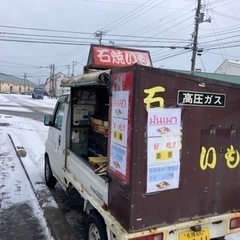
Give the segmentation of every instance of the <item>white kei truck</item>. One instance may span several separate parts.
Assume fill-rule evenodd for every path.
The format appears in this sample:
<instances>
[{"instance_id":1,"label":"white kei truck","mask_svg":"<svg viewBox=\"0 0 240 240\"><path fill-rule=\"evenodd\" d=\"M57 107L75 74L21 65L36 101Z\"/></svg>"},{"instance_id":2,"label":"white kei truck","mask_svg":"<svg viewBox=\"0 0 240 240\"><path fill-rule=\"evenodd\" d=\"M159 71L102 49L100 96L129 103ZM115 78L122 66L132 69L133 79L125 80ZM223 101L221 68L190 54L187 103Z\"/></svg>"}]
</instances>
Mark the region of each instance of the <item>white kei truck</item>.
<instances>
[{"instance_id":1,"label":"white kei truck","mask_svg":"<svg viewBox=\"0 0 240 240\"><path fill-rule=\"evenodd\" d=\"M240 84L224 80L211 79L137 64L91 72L62 81L62 86L70 88L70 94L61 96L58 100L53 114L44 116L44 124L49 127L45 153L45 180L48 187L54 187L57 181L66 192L74 188L78 191L84 200L84 211L87 215L86 222L86 237L90 240L196 240L224 239L227 234L240 232Z\"/></svg>"}]
</instances>

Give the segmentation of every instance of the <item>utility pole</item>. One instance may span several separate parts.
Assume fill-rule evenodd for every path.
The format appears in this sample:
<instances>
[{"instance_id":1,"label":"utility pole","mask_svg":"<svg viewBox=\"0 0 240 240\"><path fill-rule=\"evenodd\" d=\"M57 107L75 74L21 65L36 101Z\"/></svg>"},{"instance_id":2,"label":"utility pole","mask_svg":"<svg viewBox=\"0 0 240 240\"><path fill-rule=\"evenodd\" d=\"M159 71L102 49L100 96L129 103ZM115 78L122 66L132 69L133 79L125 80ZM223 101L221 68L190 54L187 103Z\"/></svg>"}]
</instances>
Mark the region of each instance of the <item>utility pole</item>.
<instances>
[{"instance_id":1,"label":"utility pole","mask_svg":"<svg viewBox=\"0 0 240 240\"><path fill-rule=\"evenodd\" d=\"M52 83L53 79L52 68L53 65L51 63L50 68L50 85L49 83L50 87L49 86L50 94L50 98L54 97L53 96L53 88Z\"/></svg>"},{"instance_id":2,"label":"utility pole","mask_svg":"<svg viewBox=\"0 0 240 240\"><path fill-rule=\"evenodd\" d=\"M195 70L196 60L196 54L201 55L201 52L203 52L203 48L198 48L198 36L199 24L205 22L211 23L211 17L207 18L205 18L205 14L204 13L205 9L204 9L205 7L206 6L201 4L201 0L198 0L198 1L195 18L195 26L194 31L192 35L193 39L192 53L192 57L191 62L192 62L191 66L191 70L192 74Z\"/></svg>"},{"instance_id":3,"label":"utility pole","mask_svg":"<svg viewBox=\"0 0 240 240\"><path fill-rule=\"evenodd\" d=\"M51 86L53 85L51 83L52 79L51 81L52 77L52 65L47 65L49 66L41 66L38 68L50 68L50 74L49 81L50 79L49 84L49 89L48 93L51 98L52 96L52 90ZM46 81L45 84L43 85L46 85Z\"/></svg>"},{"instance_id":4,"label":"utility pole","mask_svg":"<svg viewBox=\"0 0 240 240\"><path fill-rule=\"evenodd\" d=\"M53 73L53 97L56 97L56 84L55 71L55 66L53 63L52 67L53 71L52 69Z\"/></svg>"},{"instance_id":5,"label":"utility pole","mask_svg":"<svg viewBox=\"0 0 240 240\"><path fill-rule=\"evenodd\" d=\"M29 81L26 79L27 85L27 91L29 94L30 90Z\"/></svg>"},{"instance_id":6,"label":"utility pole","mask_svg":"<svg viewBox=\"0 0 240 240\"><path fill-rule=\"evenodd\" d=\"M55 78L54 80L55 76L54 77L55 73L55 66L56 65L52 64L50 66L51 71L50 72L50 97L52 98L56 96L56 89L55 84L56 86L55 82Z\"/></svg>"},{"instance_id":7,"label":"utility pole","mask_svg":"<svg viewBox=\"0 0 240 240\"><path fill-rule=\"evenodd\" d=\"M95 37L98 38L99 44L100 46L102 43L102 38L104 34L104 33L101 29L99 32L98 30L95 34Z\"/></svg>"},{"instance_id":8,"label":"utility pole","mask_svg":"<svg viewBox=\"0 0 240 240\"><path fill-rule=\"evenodd\" d=\"M74 65L78 63L74 61L72 63L72 76L71 74L72 78L74 75Z\"/></svg>"},{"instance_id":9,"label":"utility pole","mask_svg":"<svg viewBox=\"0 0 240 240\"><path fill-rule=\"evenodd\" d=\"M26 81L27 77L26 73L24 73L24 94L26 91Z\"/></svg>"},{"instance_id":10,"label":"utility pole","mask_svg":"<svg viewBox=\"0 0 240 240\"><path fill-rule=\"evenodd\" d=\"M68 68L68 75L67 75L69 78L70 74L70 65L66 65L66 68Z\"/></svg>"},{"instance_id":11,"label":"utility pole","mask_svg":"<svg viewBox=\"0 0 240 240\"><path fill-rule=\"evenodd\" d=\"M195 69L196 62L196 58L198 45L198 34L200 19L201 0L198 0L198 1L195 17L195 28L193 34L193 44L192 51L191 68L191 72L193 73Z\"/></svg>"}]
</instances>

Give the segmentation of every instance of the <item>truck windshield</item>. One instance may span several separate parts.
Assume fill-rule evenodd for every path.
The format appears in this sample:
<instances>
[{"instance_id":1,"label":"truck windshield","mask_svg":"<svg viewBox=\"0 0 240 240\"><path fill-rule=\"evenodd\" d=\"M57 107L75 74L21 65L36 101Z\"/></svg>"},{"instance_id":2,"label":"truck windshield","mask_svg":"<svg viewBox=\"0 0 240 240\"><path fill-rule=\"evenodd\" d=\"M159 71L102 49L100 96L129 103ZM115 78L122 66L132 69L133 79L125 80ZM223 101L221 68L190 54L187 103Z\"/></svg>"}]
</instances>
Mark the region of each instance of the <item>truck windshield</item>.
<instances>
[{"instance_id":1,"label":"truck windshield","mask_svg":"<svg viewBox=\"0 0 240 240\"><path fill-rule=\"evenodd\" d=\"M34 92L37 94L44 94L44 93L43 89L34 89Z\"/></svg>"}]
</instances>

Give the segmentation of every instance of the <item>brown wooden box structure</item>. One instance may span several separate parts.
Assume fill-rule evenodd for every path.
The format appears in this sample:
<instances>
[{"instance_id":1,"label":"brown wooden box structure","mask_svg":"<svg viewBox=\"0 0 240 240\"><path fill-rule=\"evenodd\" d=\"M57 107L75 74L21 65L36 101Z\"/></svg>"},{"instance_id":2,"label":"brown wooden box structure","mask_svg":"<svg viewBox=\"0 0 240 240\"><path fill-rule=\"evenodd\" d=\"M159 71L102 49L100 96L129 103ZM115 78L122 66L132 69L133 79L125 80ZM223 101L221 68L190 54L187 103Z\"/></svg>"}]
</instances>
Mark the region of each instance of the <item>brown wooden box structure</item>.
<instances>
[{"instance_id":1,"label":"brown wooden box structure","mask_svg":"<svg viewBox=\"0 0 240 240\"><path fill-rule=\"evenodd\" d=\"M193 76L170 71L137 65L113 69L111 76L111 88L108 147L108 174L111 178L109 186L109 200L108 209L124 228L130 232L157 226L171 224L191 219L240 210L240 89L240 85L227 82Z\"/></svg>"}]
</instances>

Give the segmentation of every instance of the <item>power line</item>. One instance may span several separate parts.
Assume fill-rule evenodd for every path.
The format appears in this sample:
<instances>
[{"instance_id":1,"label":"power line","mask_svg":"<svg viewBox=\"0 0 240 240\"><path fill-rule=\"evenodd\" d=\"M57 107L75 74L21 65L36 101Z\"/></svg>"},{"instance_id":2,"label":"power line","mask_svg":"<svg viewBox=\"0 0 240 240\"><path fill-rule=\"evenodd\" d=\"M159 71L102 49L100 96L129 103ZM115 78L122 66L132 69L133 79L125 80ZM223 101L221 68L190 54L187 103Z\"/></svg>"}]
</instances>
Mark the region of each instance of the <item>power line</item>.
<instances>
[{"instance_id":1,"label":"power line","mask_svg":"<svg viewBox=\"0 0 240 240\"><path fill-rule=\"evenodd\" d=\"M0 34L4 36L8 35L21 36L28 36L35 37L50 38L71 39L91 40L93 38L87 37L80 37L70 36L66 36L50 35L34 34L27 34L21 33L5 32L0 32Z\"/></svg>"},{"instance_id":2,"label":"power line","mask_svg":"<svg viewBox=\"0 0 240 240\"><path fill-rule=\"evenodd\" d=\"M16 65L22 67L27 67L34 68L38 68L38 66L28 65L24 64L14 63L6 61L0 60L0 62L6 63L9 64Z\"/></svg>"},{"instance_id":3,"label":"power line","mask_svg":"<svg viewBox=\"0 0 240 240\"><path fill-rule=\"evenodd\" d=\"M50 29L42 28L38 28L22 27L14 26L4 25L0 25L0 27L7 28L18 29L25 30L40 31L52 32L67 33L82 34L90 34L92 33L82 32L75 31L61 30Z\"/></svg>"},{"instance_id":4,"label":"power line","mask_svg":"<svg viewBox=\"0 0 240 240\"><path fill-rule=\"evenodd\" d=\"M139 6L133 10L129 12L123 16L119 18L111 23L102 28L103 29L112 28L109 30L107 30L107 32L112 31L112 30L117 28L120 25L118 24L122 24L125 20L126 21L134 15L140 11L145 8L145 7L150 5L156 1L158 0L151 0L151 2L147 1Z\"/></svg>"},{"instance_id":5,"label":"power line","mask_svg":"<svg viewBox=\"0 0 240 240\"><path fill-rule=\"evenodd\" d=\"M152 61L155 62L162 61L163 60L174 57L184 54L186 54L190 52L190 50L186 50L188 51L180 51L177 53L172 54L172 55L161 56L161 58L155 59Z\"/></svg>"},{"instance_id":6,"label":"power line","mask_svg":"<svg viewBox=\"0 0 240 240\"><path fill-rule=\"evenodd\" d=\"M112 26L110 30L107 30L109 31L107 32L112 31L118 28L135 19L140 16L141 16L145 13L158 6L167 0L162 0L161 2L156 5L149 7L151 8L146 8L148 7L153 3L157 1L158 0L154 0L154 1L149 3L149 1L145 2L142 6L142 8L140 5L140 9L139 9L133 13L131 13L130 11L129 16L128 16L124 19L122 20L114 26L113 24L113 28ZM145 3L147 3L146 7L145 5L144 7ZM142 13L142 10L146 10L144 11Z\"/></svg>"},{"instance_id":7,"label":"power line","mask_svg":"<svg viewBox=\"0 0 240 240\"><path fill-rule=\"evenodd\" d=\"M163 38L157 38L153 36L149 37L145 36L146 37L140 36L135 36L137 35L130 36L132 35L127 35L105 34L110 38L105 38L106 41L110 40L114 41L118 41L121 39L119 38L124 38L124 41L136 41L136 39L140 39L146 42L151 42L164 41L168 42L169 41L173 42L176 41L186 41L185 39ZM87 40L91 40L94 38L88 37L88 38L69 36L71 37L61 36L46 35L32 34L27 34L3 32L3 37L14 38L14 37L10 37L13 36L25 36L29 38L18 37L15 37L15 39L19 38L22 39L29 39L40 40L44 40L45 37L48 40L52 40L48 38L58 38L55 40L60 41L63 39L74 39ZM30 38L31 37L41 37L39 38ZM119 37L117 38L112 38L114 37ZM127 39L127 38L131 38L132 39ZM10 35L12 35L11 36L7 36ZM147 40L150 39L152 40ZM0 34L1 36L1 32Z\"/></svg>"},{"instance_id":8,"label":"power line","mask_svg":"<svg viewBox=\"0 0 240 240\"><path fill-rule=\"evenodd\" d=\"M220 31L221 30L218 30L218 35L227 35L233 33L239 33L240 27L238 24L237 26L235 26L231 28L229 26L226 30L225 28ZM200 36L199 39L210 38L216 37L216 33L214 33L216 32ZM221 28L217 28L219 29Z\"/></svg>"},{"instance_id":9,"label":"power line","mask_svg":"<svg viewBox=\"0 0 240 240\"><path fill-rule=\"evenodd\" d=\"M240 18L238 17L226 14L213 10L212 9L213 12L220 16L224 16L223 17L238 21L240 21Z\"/></svg>"},{"instance_id":10,"label":"power line","mask_svg":"<svg viewBox=\"0 0 240 240\"><path fill-rule=\"evenodd\" d=\"M7 39L1 38L0 41L18 42L21 43L35 43L48 44L65 45L75 45L84 46L88 46L91 44L89 43L73 42L67 42L49 41L33 40L28 40L12 39Z\"/></svg>"}]
</instances>

